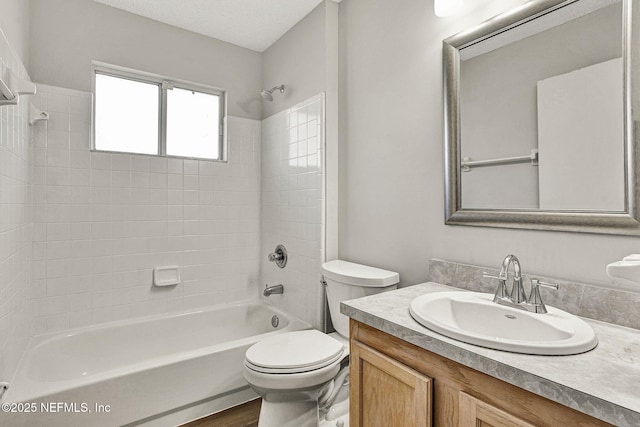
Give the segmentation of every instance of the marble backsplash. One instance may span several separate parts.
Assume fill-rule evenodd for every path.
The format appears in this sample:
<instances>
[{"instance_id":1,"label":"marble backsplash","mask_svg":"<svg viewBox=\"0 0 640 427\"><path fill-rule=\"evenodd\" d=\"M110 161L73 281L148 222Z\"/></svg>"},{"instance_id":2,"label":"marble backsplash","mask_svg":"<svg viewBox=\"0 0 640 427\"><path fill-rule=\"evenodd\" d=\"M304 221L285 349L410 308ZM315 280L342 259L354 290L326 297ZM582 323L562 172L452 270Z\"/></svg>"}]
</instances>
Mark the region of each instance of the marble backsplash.
<instances>
[{"instance_id":1,"label":"marble backsplash","mask_svg":"<svg viewBox=\"0 0 640 427\"><path fill-rule=\"evenodd\" d=\"M571 282L533 274L523 274L525 290L529 293L530 279L534 278L558 284L560 289L556 290L544 288L540 291L545 304L556 307L579 316L615 324L640 330L640 317L637 312L640 305L640 293L627 292L580 283ZM483 267L436 259L431 259L428 263L428 281L478 292L494 293L498 285L497 280L483 277L483 271L497 276L499 270L495 268Z\"/></svg>"}]
</instances>

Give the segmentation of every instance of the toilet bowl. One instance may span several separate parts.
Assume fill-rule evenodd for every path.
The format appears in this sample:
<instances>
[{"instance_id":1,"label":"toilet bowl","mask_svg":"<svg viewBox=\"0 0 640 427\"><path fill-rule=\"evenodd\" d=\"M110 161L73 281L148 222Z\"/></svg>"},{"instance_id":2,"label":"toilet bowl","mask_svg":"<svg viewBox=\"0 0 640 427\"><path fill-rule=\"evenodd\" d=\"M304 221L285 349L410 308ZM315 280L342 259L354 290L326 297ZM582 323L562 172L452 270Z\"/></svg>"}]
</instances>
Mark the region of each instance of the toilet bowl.
<instances>
[{"instance_id":1,"label":"toilet bowl","mask_svg":"<svg viewBox=\"0 0 640 427\"><path fill-rule=\"evenodd\" d=\"M348 410L348 394L344 392L348 385L348 357L349 351L348 336L349 332L348 318L339 312L341 301L351 299L395 289L399 280L398 273L339 260L323 263L322 268L330 314L336 333L326 334L316 330L297 331L278 335L255 344L247 350L244 363L244 376L254 391L263 398L258 427L319 427L321 418L331 421L332 425L349 425L343 421ZM339 395L343 401L338 404L334 401Z\"/></svg>"}]
</instances>

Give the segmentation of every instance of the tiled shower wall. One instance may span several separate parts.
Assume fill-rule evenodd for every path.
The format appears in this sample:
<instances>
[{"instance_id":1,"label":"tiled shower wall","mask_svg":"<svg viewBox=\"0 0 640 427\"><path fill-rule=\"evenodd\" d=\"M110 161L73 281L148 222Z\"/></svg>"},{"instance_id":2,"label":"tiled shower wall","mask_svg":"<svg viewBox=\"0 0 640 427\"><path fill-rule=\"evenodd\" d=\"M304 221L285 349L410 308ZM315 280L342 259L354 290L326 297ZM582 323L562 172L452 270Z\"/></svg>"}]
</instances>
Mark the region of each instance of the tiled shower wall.
<instances>
[{"instance_id":1,"label":"tiled shower wall","mask_svg":"<svg viewBox=\"0 0 640 427\"><path fill-rule=\"evenodd\" d=\"M30 185L31 163L31 146L29 142L28 107L30 97L24 95L17 106L0 106L0 381L10 381L29 336L29 327L30 317L27 302L27 293L30 281L31 263L31 192ZM14 73L23 78L28 78L25 68L0 31L0 58Z\"/></svg>"},{"instance_id":2,"label":"tiled shower wall","mask_svg":"<svg viewBox=\"0 0 640 427\"><path fill-rule=\"evenodd\" d=\"M324 95L320 94L262 121L262 194L260 272L261 285L284 284L284 294L270 296L268 300L311 324L322 330L324 291L320 283L320 268L324 255L323 217L324 207L324 164L323 160L324 146ZM274 250L277 244L284 244L288 251L289 261L283 270L267 260L267 255Z\"/></svg>"},{"instance_id":3,"label":"tiled shower wall","mask_svg":"<svg viewBox=\"0 0 640 427\"><path fill-rule=\"evenodd\" d=\"M228 162L219 162L97 152L90 151L91 94L39 84L39 92L33 103L50 113L50 121L36 124L34 156L34 205L33 284L31 294L34 310L33 334L52 332L86 325L256 297L258 290L258 262L260 214L260 154L261 124L258 120L228 117ZM183 284L161 289L152 286L152 268L165 265L180 265Z\"/></svg>"}]
</instances>

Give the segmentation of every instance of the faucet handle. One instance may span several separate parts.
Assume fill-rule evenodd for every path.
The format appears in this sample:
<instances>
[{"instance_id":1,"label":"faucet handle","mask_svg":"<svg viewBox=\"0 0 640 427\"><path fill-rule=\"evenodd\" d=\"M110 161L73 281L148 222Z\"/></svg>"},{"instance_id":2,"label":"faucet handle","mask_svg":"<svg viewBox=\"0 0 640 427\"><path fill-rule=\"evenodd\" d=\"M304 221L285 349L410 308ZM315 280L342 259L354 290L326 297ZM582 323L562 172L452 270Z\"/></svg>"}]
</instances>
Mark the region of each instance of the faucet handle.
<instances>
[{"instance_id":1,"label":"faucet handle","mask_svg":"<svg viewBox=\"0 0 640 427\"><path fill-rule=\"evenodd\" d=\"M539 292L540 286L550 288L557 290L559 287L557 283L544 282L534 278L535 279L531 279L531 290L528 302L533 309L533 312L543 314L548 312Z\"/></svg>"},{"instance_id":2,"label":"faucet handle","mask_svg":"<svg viewBox=\"0 0 640 427\"><path fill-rule=\"evenodd\" d=\"M537 279L532 279L531 282L532 282L532 286L539 286L550 288L557 290L559 289L559 285L557 283L553 283L541 281Z\"/></svg>"},{"instance_id":3,"label":"faucet handle","mask_svg":"<svg viewBox=\"0 0 640 427\"><path fill-rule=\"evenodd\" d=\"M268 260L271 262L275 262L283 259L283 255L282 253L274 252L269 254L268 255Z\"/></svg>"},{"instance_id":4,"label":"faucet handle","mask_svg":"<svg viewBox=\"0 0 640 427\"><path fill-rule=\"evenodd\" d=\"M502 272L496 276L497 275L486 273L488 272L484 271L482 273L482 277L486 277L488 279L507 280L507 276L506 274L502 274Z\"/></svg>"},{"instance_id":5,"label":"faucet handle","mask_svg":"<svg viewBox=\"0 0 640 427\"><path fill-rule=\"evenodd\" d=\"M279 268L283 268L286 266L288 257L286 247L285 249L284 245L279 244L272 253L268 254L268 260L275 263Z\"/></svg>"},{"instance_id":6,"label":"faucet handle","mask_svg":"<svg viewBox=\"0 0 640 427\"><path fill-rule=\"evenodd\" d=\"M507 294L506 279L502 274L498 275L498 276L490 274L486 272L483 272L483 278L490 278L499 280L499 284L495 292L493 301L496 302L503 299L507 298Z\"/></svg>"}]
</instances>

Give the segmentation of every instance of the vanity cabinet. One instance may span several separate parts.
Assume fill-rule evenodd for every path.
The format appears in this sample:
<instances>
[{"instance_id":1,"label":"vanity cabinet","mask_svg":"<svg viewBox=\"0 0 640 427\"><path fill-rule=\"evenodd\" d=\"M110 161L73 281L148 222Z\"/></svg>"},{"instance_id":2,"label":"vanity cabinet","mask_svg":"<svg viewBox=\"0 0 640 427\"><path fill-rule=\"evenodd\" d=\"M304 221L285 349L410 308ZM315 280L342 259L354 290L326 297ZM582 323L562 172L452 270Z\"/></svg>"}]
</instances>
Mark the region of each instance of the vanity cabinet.
<instances>
[{"instance_id":1,"label":"vanity cabinet","mask_svg":"<svg viewBox=\"0 0 640 427\"><path fill-rule=\"evenodd\" d=\"M351 395L350 426L357 427L430 427L432 418L432 379L404 365L365 345L355 341L351 343L350 364L350 389Z\"/></svg>"},{"instance_id":2,"label":"vanity cabinet","mask_svg":"<svg viewBox=\"0 0 640 427\"><path fill-rule=\"evenodd\" d=\"M518 418L496 407L463 392L459 392L459 426L466 426L491 427L535 427L534 424L529 423Z\"/></svg>"},{"instance_id":3,"label":"vanity cabinet","mask_svg":"<svg viewBox=\"0 0 640 427\"><path fill-rule=\"evenodd\" d=\"M591 427L612 425L512 385L423 349L364 324L351 320L350 330L351 342L350 403L351 423L352 427L403 426L469 427L497 427L570 426Z\"/></svg>"}]
</instances>

